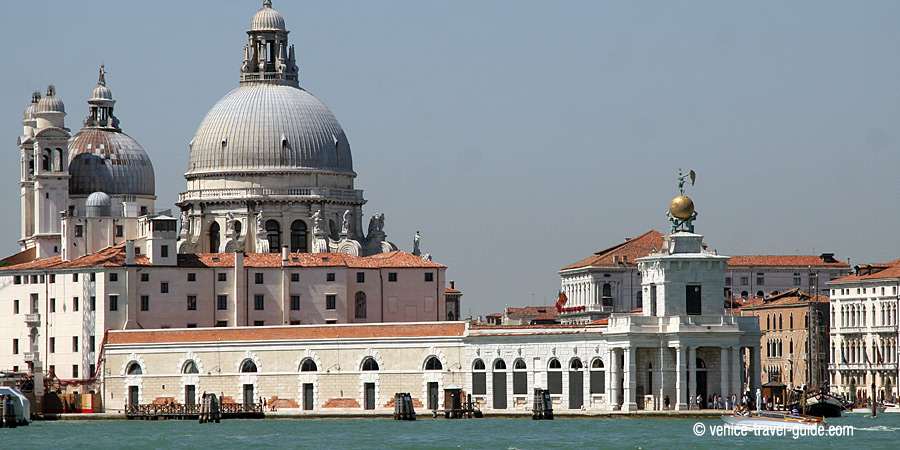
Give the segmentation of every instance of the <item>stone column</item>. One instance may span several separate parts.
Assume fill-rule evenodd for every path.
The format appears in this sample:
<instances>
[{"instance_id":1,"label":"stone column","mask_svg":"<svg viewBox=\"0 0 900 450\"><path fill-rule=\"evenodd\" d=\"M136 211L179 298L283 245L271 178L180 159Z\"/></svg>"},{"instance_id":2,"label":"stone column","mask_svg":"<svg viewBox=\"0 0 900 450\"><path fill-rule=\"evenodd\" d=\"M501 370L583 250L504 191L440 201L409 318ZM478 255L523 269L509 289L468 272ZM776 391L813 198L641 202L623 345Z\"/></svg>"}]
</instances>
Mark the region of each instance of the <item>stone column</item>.
<instances>
[{"instance_id":1,"label":"stone column","mask_svg":"<svg viewBox=\"0 0 900 450\"><path fill-rule=\"evenodd\" d=\"M697 382L696 359L696 347L689 347L688 352L688 372L689 376L688 389L688 405L696 401L697 389L696 380Z\"/></svg>"},{"instance_id":2,"label":"stone column","mask_svg":"<svg viewBox=\"0 0 900 450\"><path fill-rule=\"evenodd\" d=\"M735 394L739 400L742 395L742 391L743 381L741 373L742 361L742 353L740 347L731 347L732 358L731 363L731 376L732 388L728 395Z\"/></svg>"},{"instance_id":3,"label":"stone column","mask_svg":"<svg viewBox=\"0 0 900 450\"><path fill-rule=\"evenodd\" d=\"M675 410L688 410L687 393L686 367L685 362L686 357L685 352L685 347L679 345L676 349L676 389Z\"/></svg>"},{"instance_id":4,"label":"stone column","mask_svg":"<svg viewBox=\"0 0 900 450\"><path fill-rule=\"evenodd\" d=\"M618 359L616 349L609 349L609 359L608 357L609 364L607 388L608 394L608 403L613 410L618 410L620 406L618 395L618 382L619 376Z\"/></svg>"},{"instance_id":5,"label":"stone column","mask_svg":"<svg viewBox=\"0 0 900 450\"><path fill-rule=\"evenodd\" d=\"M622 411L633 411L637 410L636 399L636 363L635 359L636 353L636 348L629 346L624 347L624 355L625 359L624 370L624 384L623 388L624 392L622 407Z\"/></svg>"},{"instance_id":6,"label":"stone column","mask_svg":"<svg viewBox=\"0 0 900 450\"><path fill-rule=\"evenodd\" d=\"M750 368L749 372L750 376L750 385L751 397L755 399L756 390L761 388L760 359L760 350L759 346L750 346L750 355L749 362Z\"/></svg>"},{"instance_id":7,"label":"stone column","mask_svg":"<svg viewBox=\"0 0 900 450\"><path fill-rule=\"evenodd\" d=\"M659 351L659 359L658 370L655 372L657 377L653 386L657 386L656 401L657 409L661 410L665 408L665 392L666 388L665 383L666 380L664 367L666 366L665 361L665 356L668 351L667 347L660 346Z\"/></svg>"},{"instance_id":8,"label":"stone column","mask_svg":"<svg viewBox=\"0 0 900 450\"><path fill-rule=\"evenodd\" d=\"M725 396L729 395L728 392L730 389L730 379L729 375L730 369L730 365L728 364L728 360L729 348L724 346L720 348L721 359L720 364L720 377L721 386L720 395Z\"/></svg>"}]
</instances>

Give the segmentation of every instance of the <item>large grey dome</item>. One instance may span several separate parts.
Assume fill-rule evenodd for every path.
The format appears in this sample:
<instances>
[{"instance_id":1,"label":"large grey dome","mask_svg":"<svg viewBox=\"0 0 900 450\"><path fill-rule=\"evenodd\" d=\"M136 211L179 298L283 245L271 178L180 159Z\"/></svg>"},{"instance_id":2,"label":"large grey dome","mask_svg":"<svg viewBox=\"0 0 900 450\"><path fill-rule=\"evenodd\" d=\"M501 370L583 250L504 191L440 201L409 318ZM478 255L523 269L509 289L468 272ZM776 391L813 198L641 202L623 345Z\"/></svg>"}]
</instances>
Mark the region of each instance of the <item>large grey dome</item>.
<instances>
[{"instance_id":1,"label":"large grey dome","mask_svg":"<svg viewBox=\"0 0 900 450\"><path fill-rule=\"evenodd\" d=\"M86 128L69 139L69 171L71 175L69 189L71 195L86 195L99 191L112 195L128 194L143 195L155 195L154 171L149 157L141 146L129 136L121 132L92 128Z\"/></svg>"},{"instance_id":2,"label":"large grey dome","mask_svg":"<svg viewBox=\"0 0 900 450\"><path fill-rule=\"evenodd\" d=\"M262 83L244 83L226 95L213 106L200 125L191 143L188 175L206 172L238 172L287 169L320 169L352 172L352 161L349 143L339 123L324 103L303 89L289 85Z\"/></svg>"}]
</instances>

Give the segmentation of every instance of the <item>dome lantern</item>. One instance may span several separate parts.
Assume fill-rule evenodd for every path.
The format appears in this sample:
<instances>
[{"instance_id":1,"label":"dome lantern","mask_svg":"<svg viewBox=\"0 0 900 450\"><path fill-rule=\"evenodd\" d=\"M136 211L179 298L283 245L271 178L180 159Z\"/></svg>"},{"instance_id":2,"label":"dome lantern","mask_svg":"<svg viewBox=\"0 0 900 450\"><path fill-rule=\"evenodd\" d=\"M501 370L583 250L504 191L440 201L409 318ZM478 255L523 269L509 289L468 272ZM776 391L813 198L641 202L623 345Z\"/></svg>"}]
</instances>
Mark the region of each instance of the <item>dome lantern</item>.
<instances>
[{"instance_id":1,"label":"dome lantern","mask_svg":"<svg viewBox=\"0 0 900 450\"><path fill-rule=\"evenodd\" d=\"M286 28L283 15L271 7L271 1L266 0L261 8L253 17L250 28L247 32L249 41L244 50L244 59L241 68L241 83L257 83L284 84L298 87L298 70L296 63L293 46L289 46Z\"/></svg>"}]
</instances>

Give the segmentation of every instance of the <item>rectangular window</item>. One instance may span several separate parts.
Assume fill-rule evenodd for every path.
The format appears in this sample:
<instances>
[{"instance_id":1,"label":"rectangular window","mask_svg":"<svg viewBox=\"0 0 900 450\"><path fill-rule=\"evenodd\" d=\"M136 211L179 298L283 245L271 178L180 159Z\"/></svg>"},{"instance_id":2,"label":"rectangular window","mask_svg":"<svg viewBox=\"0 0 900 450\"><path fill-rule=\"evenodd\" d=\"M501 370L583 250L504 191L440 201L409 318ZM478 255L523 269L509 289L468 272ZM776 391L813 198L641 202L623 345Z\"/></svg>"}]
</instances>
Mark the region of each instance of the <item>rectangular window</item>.
<instances>
[{"instance_id":1,"label":"rectangular window","mask_svg":"<svg viewBox=\"0 0 900 450\"><path fill-rule=\"evenodd\" d=\"M75 237L83 237L83 225L75 225L74 236Z\"/></svg>"},{"instance_id":2,"label":"rectangular window","mask_svg":"<svg viewBox=\"0 0 900 450\"><path fill-rule=\"evenodd\" d=\"M112 311L117 311L118 309L118 295L110 295L109 298L109 310Z\"/></svg>"},{"instance_id":3,"label":"rectangular window","mask_svg":"<svg viewBox=\"0 0 900 450\"><path fill-rule=\"evenodd\" d=\"M262 273L255 273L255 284L263 284L264 282L264 274Z\"/></svg>"},{"instance_id":4,"label":"rectangular window","mask_svg":"<svg viewBox=\"0 0 900 450\"><path fill-rule=\"evenodd\" d=\"M740 278L741 282L741 285L744 286L748 285L749 283L749 277L742 277Z\"/></svg>"},{"instance_id":5,"label":"rectangular window","mask_svg":"<svg viewBox=\"0 0 900 450\"><path fill-rule=\"evenodd\" d=\"M165 294L169 292L169 283L167 282L161 282L160 285L160 292Z\"/></svg>"},{"instance_id":6,"label":"rectangular window","mask_svg":"<svg viewBox=\"0 0 900 450\"><path fill-rule=\"evenodd\" d=\"M332 310L336 309L336 295L334 294L330 294L326 295L326 309L328 310Z\"/></svg>"},{"instance_id":7,"label":"rectangular window","mask_svg":"<svg viewBox=\"0 0 900 450\"><path fill-rule=\"evenodd\" d=\"M254 298L254 309L257 310L264 310L264 295L255 295Z\"/></svg>"},{"instance_id":8,"label":"rectangular window","mask_svg":"<svg viewBox=\"0 0 900 450\"><path fill-rule=\"evenodd\" d=\"M550 392L550 394L562 394L562 371L557 370L547 372L548 380L548 389Z\"/></svg>"},{"instance_id":9,"label":"rectangular window","mask_svg":"<svg viewBox=\"0 0 900 450\"><path fill-rule=\"evenodd\" d=\"M473 395L486 395L486 372L474 372L472 375L472 379Z\"/></svg>"},{"instance_id":10,"label":"rectangular window","mask_svg":"<svg viewBox=\"0 0 900 450\"><path fill-rule=\"evenodd\" d=\"M726 277L725 280L725 285L730 287L732 279L731 277Z\"/></svg>"},{"instance_id":11,"label":"rectangular window","mask_svg":"<svg viewBox=\"0 0 900 450\"><path fill-rule=\"evenodd\" d=\"M161 257L165 258L169 256L169 246L167 245L161 245L160 249L160 253Z\"/></svg>"},{"instance_id":12,"label":"rectangular window","mask_svg":"<svg viewBox=\"0 0 900 450\"><path fill-rule=\"evenodd\" d=\"M80 378L79 367L78 365L74 365L72 366L73 368L72 375L73 379L78 379Z\"/></svg>"},{"instance_id":13,"label":"rectangular window","mask_svg":"<svg viewBox=\"0 0 900 450\"><path fill-rule=\"evenodd\" d=\"M264 326L264 321L260 320L255 320L254 322L254 326Z\"/></svg>"},{"instance_id":14,"label":"rectangular window","mask_svg":"<svg viewBox=\"0 0 900 450\"><path fill-rule=\"evenodd\" d=\"M142 295L140 301L140 310L143 311L149 311L150 301L149 296L146 295Z\"/></svg>"},{"instance_id":15,"label":"rectangular window","mask_svg":"<svg viewBox=\"0 0 900 450\"><path fill-rule=\"evenodd\" d=\"M397 282L398 276L397 272L389 272L388 275L388 281L391 282Z\"/></svg>"},{"instance_id":16,"label":"rectangular window","mask_svg":"<svg viewBox=\"0 0 900 450\"><path fill-rule=\"evenodd\" d=\"M327 273L326 276L326 281L331 282L335 281L335 273Z\"/></svg>"},{"instance_id":17,"label":"rectangular window","mask_svg":"<svg viewBox=\"0 0 900 450\"><path fill-rule=\"evenodd\" d=\"M292 273L291 276L291 282L299 282L300 280L300 275L297 273Z\"/></svg>"},{"instance_id":18,"label":"rectangular window","mask_svg":"<svg viewBox=\"0 0 900 450\"><path fill-rule=\"evenodd\" d=\"M14 283L15 285L19 285L22 284L22 278L20 275L16 275L15 277L14 275Z\"/></svg>"},{"instance_id":19,"label":"rectangular window","mask_svg":"<svg viewBox=\"0 0 900 450\"><path fill-rule=\"evenodd\" d=\"M215 326L218 327L227 327L228 325L228 321L226 320L217 320Z\"/></svg>"},{"instance_id":20,"label":"rectangular window","mask_svg":"<svg viewBox=\"0 0 900 450\"><path fill-rule=\"evenodd\" d=\"M187 323L186 326L186 328L197 328L197 323Z\"/></svg>"},{"instance_id":21,"label":"rectangular window","mask_svg":"<svg viewBox=\"0 0 900 450\"><path fill-rule=\"evenodd\" d=\"M80 302L78 297L73 297L73 311L77 312L78 310L79 312L79 304Z\"/></svg>"},{"instance_id":22,"label":"rectangular window","mask_svg":"<svg viewBox=\"0 0 900 450\"><path fill-rule=\"evenodd\" d=\"M51 274L49 277L49 281L51 284L55 283L56 276L54 275L56 274Z\"/></svg>"},{"instance_id":23,"label":"rectangular window","mask_svg":"<svg viewBox=\"0 0 900 450\"><path fill-rule=\"evenodd\" d=\"M688 285L686 288L686 314L691 315L701 315L701 286L697 285Z\"/></svg>"},{"instance_id":24,"label":"rectangular window","mask_svg":"<svg viewBox=\"0 0 900 450\"><path fill-rule=\"evenodd\" d=\"M95 352L95 336L91 335L93 336L89 336L89 351L91 352Z\"/></svg>"},{"instance_id":25,"label":"rectangular window","mask_svg":"<svg viewBox=\"0 0 900 450\"><path fill-rule=\"evenodd\" d=\"M364 283L365 281L365 273L363 272L357 272L356 276L357 280L357 283Z\"/></svg>"},{"instance_id":26,"label":"rectangular window","mask_svg":"<svg viewBox=\"0 0 900 450\"><path fill-rule=\"evenodd\" d=\"M140 276L140 281L143 282L148 282L150 278L148 273L142 273Z\"/></svg>"},{"instance_id":27,"label":"rectangular window","mask_svg":"<svg viewBox=\"0 0 900 450\"><path fill-rule=\"evenodd\" d=\"M326 324L336 324L337 322L337 320L335 319L326 319Z\"/></svg>"},{"instance_id":28,"label":"rectangular window","mask_svg":"<svg viewBox=\"0 0 900 450\"><path fill-rule=\"evenodd\" d=\"M196 310L197 310L197 297L194 295L191 295L187 296L187 310L191 311Z\"/></svg>"},{"instance_id":29,"label":"rectangular window","mask_svg":"<svg viewBox=\"0 0 900 450\"><path fill-rule=\"evenodd\" d=\"M95 282L96 280L96 273L94 272L92 272L88 275L90 275L90 278L89 278L91 282Z\"/></svg>"},{"instance_id":30,"label":"rectangular window","mask_svg":"<svg viewBox=\"0 0 900 450\"><path fill-rule=\"evenodd\" d=\"M801 278L799 277L794 277L793 280L793 286L800 286L801 284Z\"/></svg>"},{"instance_id":31,"label":"rectangular window","mask_svg":"<svg viewBox=\"0 0 900 450\"><path fill-rule=\"evenodd\" d=\"M188 273L187 276L187 281L190 282L195 282L196 280L196 273Z\"/></svg>"},{"instance_id":32,"label":"rectangular window","mask_svg":"<svg viewBox=\"0 0 900 450\"><path fill-rule=\"evenodd\" d=\"M227 295L218 295L217 298L217 310L227 310Z\"/></svg>"},{"instance_id":33,"label":"rectangular window","mask_svg":"<svg viewBox=\"0 0 900 450\"><path fill-rule=\"evenodd\" d=\"M590 392L593 394L601 394L605 393L605 371L601 370L591 370L590 375Z\"/></svg>"},{"instance_id":34,"label":"rectangular window","mask_svg":"<svg viewBox=\"0 0 900 450\"><path fill-rule=\"evenodd\" d=\"M117 282L118 280L118 274L114 272L110 272L108 276L110 282Z\"/></svg>"},{"instance_id":35,"label":"rectangular window","mask_svg":"<svg viewBox=\"0 0 900 450\"><path fill-rule=\"evenodd\" d=\"M299 320L291 320L290 323L290 325L300 325L301 323L301 321Z\"/></svg>"},{"instance_id":36,"label":"rectangular window","mask_svg":"<svg viewBox=\"0 0 900 450\"><path fill-rule=\"evenodd\" d=\"M49 353L55 353L55 337L52 337L49 339L48 348Z\"/></svg>"},{"instance_id":37,"label":"rectangular window","mask_svg":"<svg viewBox=\"0 0 900 450\"><path fill-rule=\"evenodd\" d=\"M13 339L13 347L12 345L13 354L18 354L19 352L19 340L17 339Z\"/></svg>"},{"instance_id":38,"label":"rectangular window","mask_svg":"<svg viewBox=\"0 0 900 450\"><path fill-rule=\"evenodd\" d=\"M72 281L74 282L78 282L79 280L79 275L78 273L74 273L73 275L72 273Z\"/></svg>"},{"instance_id":39,"label":"rectangular window","mask_svg":"<svg viewBox=\"0 0 900 450\"><path fill-rule=\"evenodd\" d=\"M430 272L428 272L424 274L424 281L427 282L433 282L434 280L434 274Z\"/></svg>"},{"instance_id":40,"label":"rectangular window","mask_svg":"<svg viewBox=\"0 0 900 450\"><path fill-rule=\"evenodd\" d=\"M291 295L290 298L290 309L294 311L296 311L300 309L300 296L298 295Z\"/></svg>"},{"instance_id":41,"label":"rectangular window","mask_svg":"<svg viewBox=\"0 0 900 450\"><path fill-rule=\"evenodd\" d=\"M14 300L13 305L13 314L19 314L20 308L19 304L19 300Z\"/></svg>"},{"instance_id":42,"label":"rectangular window","mask_svg":"<svg viewBox=\"0 0 900 450\"><path fill-rule=\"evenodd\" d=\"M756 279L756 283L759 287L760 286L764 285L764 278L762 277L757 277Z\"/></svg>"},{"instance_id":43,"label":"rectangular window","mask_svg":"<svg viewBox=\"0 0 900 450\"><path fill-rule=\"evenodd\" d=\"M72 341L72 351L77 353L78 351L79 353L79 337L77 336L73 336Z\"/></svg>"},{"instance_id":44,"label":"rectangular window","mask_svg":"<svg viewBox=\"0 0 900 450\"><path fill-rule=\"evenodd\" d=\"M123 237L124 235L124 227L121 225L117 225L115 228L115 236L118 237Z\"/></svg>"},{"instance_id":45,"label":"rectangular window","mask_svg":"<svg viewBox=\"0 0 900 450\"><path fill-rule=\"evenodd\" d=\"M90 296L89 305L90 308L88 309L91 311L96 311L96 297L94 296Z\"/></svg>"},{"instance_id":46,"label":"rectangular window","mask_svg":"<svg viewBox=\"0 0 900 450\"><path fill-rule=\"evenodd\" d=\"M514 371L513 374L513 394L527 394L527 372L523 371Z\"/></svg>"},{"instance_id":47,"label":"rectangular window","mask_svg":"<svg viewBox=\"0 0 900 450\"><path fill-rule=\"evenodd\" d=\"M50 312L52 313L56 312L56 299L54 298L50 298L49 303Z\"/></svg>"},{"instance_id":48,"label":"rectangular window","mask_svg":"<svg viewBox=\"0 0 900 450\"><path fill-rule=\"evenodd\" d=\"M96 369L95 363L94 365L93 363L89 365L89 372L88 377L93 377L93 376Z\"/></svg>"},{"instance_id":49,"label":"rectangular window","mask_svg":"<svg viewBox=\"0 0 900 450\"><path fill-rule=\"evenodd\" d=\"M227 281L227 273L222 272L224 273L219 273L217 274L217 278L219 282L223 282Z\"/></svg>"}]
</instances>

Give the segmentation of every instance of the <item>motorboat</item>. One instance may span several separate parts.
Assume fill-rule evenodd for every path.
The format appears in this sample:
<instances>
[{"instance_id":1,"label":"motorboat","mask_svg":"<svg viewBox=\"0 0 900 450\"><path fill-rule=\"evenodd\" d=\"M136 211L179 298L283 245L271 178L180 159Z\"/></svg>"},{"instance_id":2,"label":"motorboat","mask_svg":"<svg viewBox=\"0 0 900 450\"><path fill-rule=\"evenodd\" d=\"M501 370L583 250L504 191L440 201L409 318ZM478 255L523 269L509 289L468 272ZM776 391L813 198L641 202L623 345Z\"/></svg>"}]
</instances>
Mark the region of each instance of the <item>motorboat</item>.
<instances>
[{"instance_id":1,"label":"motorboat","mask_svg":"<svg viewBox=\"0 0 900 450\"><path fill-rule=\"evenodd\" d=\"M22 392L15 388L7 386L0 386L0 398L6 399L4 400L8 402L7 408L11 407L14 413L14 417L17 425L28 425L31 421L30 403L26 396ZM6 426L9 427L8 423Z\"/></svg>"},{"instance_id":2,"label":"motorboat","mask_svg":"<svg viewBox=\"0 0 900 450\"><path fill-rule=\"evenodd\" d=\"M751 428L772 428L795 429L815 429L828 426L824 419L825 418L807 415L793 414L787 412L765 411L751 411L743 415L738 413L732 414L728 414L721 416L722 420L730 425Z\"/></svg>"},{"instance_id":3,"label":"motorboat","mask_svg":"<svg viewBox=\"0 0 900 450\"><path fill-rule=\"evenodd\" d=\"M844 405L836 398L826 392L820 392L820 393L809 395L806 400L805 413L807 415L819 417L841 417L841 411L845 409ZM787 405L790 408L795 408L802 411L804 407L798 403L794 403Z\"/></svg>"},{"instance_id":4,"label":"motorboat","mask_svg":"<svg viewBox=\"0 0 900 450\"><path fill-rule=\"evenodd\" d=\"M849 412L856 414L871 414L873 409L869 406L857 406L849 409ZM876 409L876 414L881 414L885 412L887 406L876 406L875 411Z\"/></svg>"}]
</instances>

